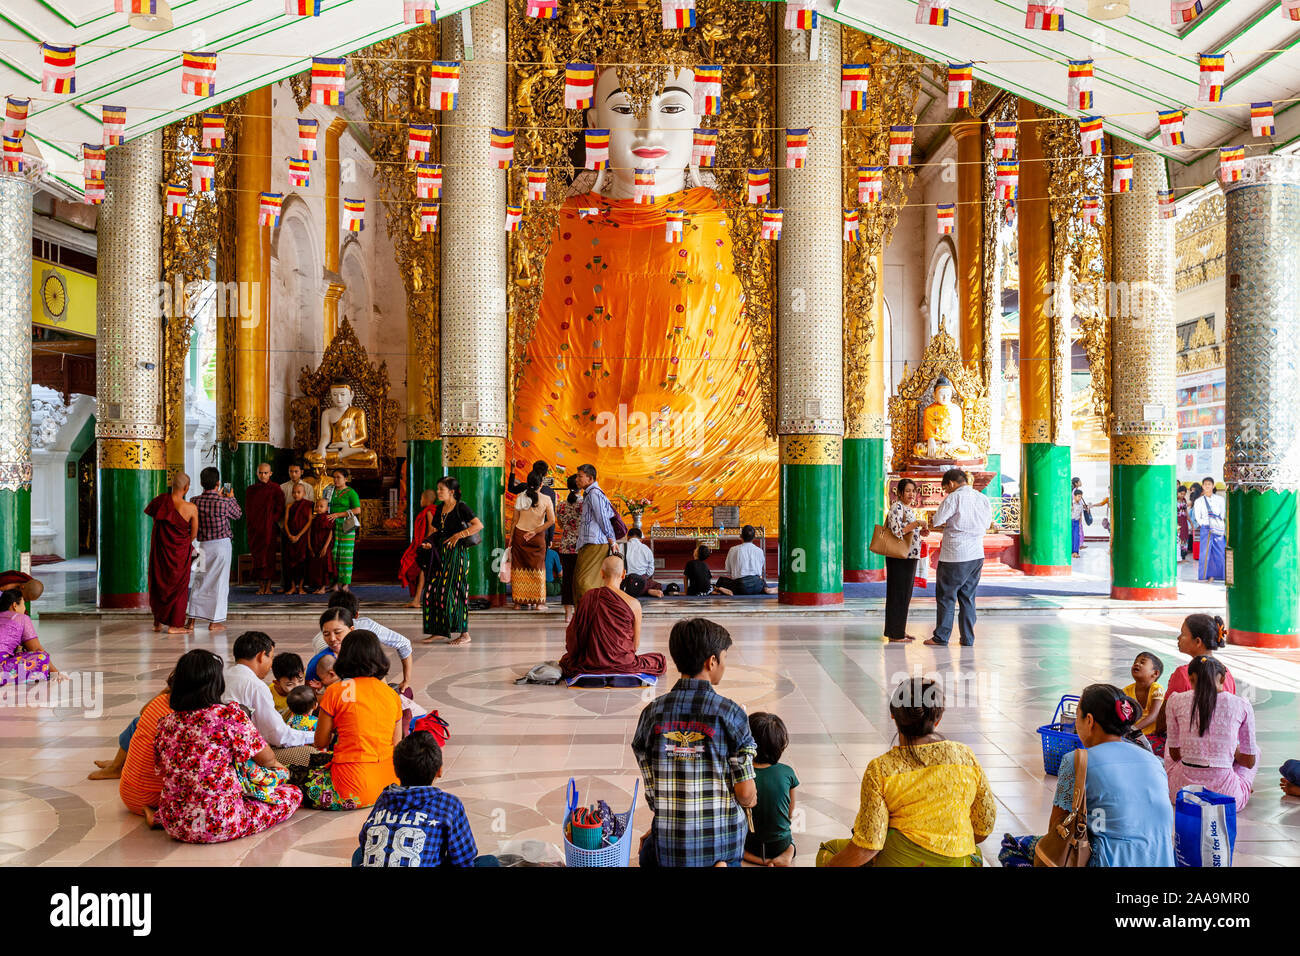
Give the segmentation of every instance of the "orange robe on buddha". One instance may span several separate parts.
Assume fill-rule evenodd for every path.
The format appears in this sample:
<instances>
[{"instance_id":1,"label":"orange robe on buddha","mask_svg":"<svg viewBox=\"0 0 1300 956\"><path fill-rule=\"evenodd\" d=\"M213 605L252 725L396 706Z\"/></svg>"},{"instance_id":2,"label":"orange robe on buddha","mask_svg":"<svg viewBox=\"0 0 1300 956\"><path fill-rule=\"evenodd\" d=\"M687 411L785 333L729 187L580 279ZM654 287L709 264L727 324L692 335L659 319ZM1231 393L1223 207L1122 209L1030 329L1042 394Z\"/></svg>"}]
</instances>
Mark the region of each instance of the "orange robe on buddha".
<instances>
[{"instance_id":1,"label":"orange robe on buddha","mask_svg":"<svg viewBox=\"0 0 1300 956\"><path fill-rule=\"evenodd\" d=\"M580 463L594 463L606 490L650 499L655 504L647 519L672 523L676 500L733 500L777 502L778 461L776 442L767 440L756 365L740 282L735 274L728 219L710 188L693 188L644 205L589 193L570 198L562 208L546 262L539 319L526 349L526 367L515 399L512 441L520 457L550 461L561 474L572 474ZM684 209L683 242L668 242L665 238L668 209ZM599 208L598 215L583 218L579 208Z\"/></svg>"}]
</instances>

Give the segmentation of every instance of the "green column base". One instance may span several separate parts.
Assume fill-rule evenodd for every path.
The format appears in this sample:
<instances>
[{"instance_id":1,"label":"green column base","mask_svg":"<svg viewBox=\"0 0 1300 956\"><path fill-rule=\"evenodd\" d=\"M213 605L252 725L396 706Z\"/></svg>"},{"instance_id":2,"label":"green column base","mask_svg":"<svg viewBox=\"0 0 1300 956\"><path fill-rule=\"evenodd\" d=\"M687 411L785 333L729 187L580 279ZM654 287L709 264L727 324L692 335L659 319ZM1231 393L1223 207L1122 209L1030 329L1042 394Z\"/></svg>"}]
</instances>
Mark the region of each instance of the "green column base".
<instances>
[{"instance_id":1,"label":"green column base","mask_svg":"<svg viewBox=\"0 0 1300 956\"><path fill-rule=\"evenodd\" d=\"M887 497L883 438L847 439L843 443L843 580L847 582L881 581L885 579L884 558L870 551L870 542L875 526L883 520Z\"/></svg>"},{"instance_id":2,"label":"green column base","mask_svg":"<svg viewBox=\"0 0 1300 956\"><path fill-rule=\"evenodd\" d=\"M779 601L784 604L807 605L843 604L843 469L841 464L784 464L780 465Z\"/></svg>"},{"instance_id":3,"label":"green column base","mask_svg":"<svg viewBox=\"0 0 1300 956\"><path fill-rule=\"evenodd\" d=\"M1070 447L1046 443L1022 443L1020 570L1027 575L1068 575L1072 573L1070 512L1071 500Z\"/></svg>"},{"instance_id":4,"label":"green column base","mask_svg":"<svg viewBox=\"0 0 1300 956\"><path fill-rule=\"evenodd\" d=\"M409 533L414 527L414 522L421 509L420 499L424 490L433 490L442 474L442 460L441 441L435 440L407 440L407 491L408 503L407 526Z\"/></svg>"},{"instance_id":5,"label":"green column base","mask_svg":"<svg viewBox=\"0 0 1300 956\"><path fill-rule=\"evenodd\" d=\"M102 608L131 608L148 606L148 567L152 522L143 512L151 500L167 489L166 470L113 469L101 467L98 471L97 489L98 495L98 606Z\"/></svg>"},{"instance_id":6,"label":"green column base","mask_svg":"<svg viewBox=\"0 0 1300 956\"><path fill-rule=\"evenodd\" d=\"M496 605L502 602L505 589L496 570L504 548L504 526L502 512L502 504L504 489L504 467L446 466L446 473L458 480L463 500L483 523L482 543L471 550L468 580L470 599L487 599Z\"/></svg>"},{"instance_id":7,"label":"green column base","mask_svg":"<svg viewBox=\"0 0 1300 956\"><path fill-rule=\"evenodd\" d=\"M1175 600L1177 596L1177 524L1175 510L1169 504L1175 500L1175 469L1173 465L1149 465L1113 464L1111 468L1111 597L1120 600Z\"/></svg>"},{"instance_id":8,"label":"green column base","mask_svg":"<svg viewBox=\"0 0 1300 956\"><path fill-rule=\"evenodd\" d=\"M994 505L995 515L999 515L1002 497L1002 484L1001 477L1002 457L1000 453L994 453L990 452L987 456L987 463L986 468L993 476L989 483L982 491L985 496L990 498Z\"/></svg>"},{"instance_id":9,"label":"green column base","mask_svg":"<svg viewBox=\"0 0 1300 956\"><path fill-rule=\"evenodd\" d=\"M258 442L240 442L233 453L222 448L220 467L222 481L231 483L239 508L244 509L247 488L257 481L256 468L263 462L273 462L276 452L270 443ZM248 553L246 522L241 520L232 524L232 560L237 560L239 556ZM200 489L196 487L193 493L197 494ZM192 483L197 486L197 482L192 478Z\"/></svg>"},{"instance_id":10,"label":"green column base","mask_svg":"<svg viewBox=\"0 0 1300 956\"><path fill-rule=\"evenodd\" d=\"M1300 647L1300 530L1297 525L1297 492L1228 490L1228 573L1227 600L1230 643L1261 647Z\"/></svg>"},{"instance_id":11,"label":"green column base","mask_svg":"<svg viewBox=\"0 0 1300 956\"><path fill-rule=\"evenodd\" d=\"M31 492L30 486L12 490L0 490L0 570L21 570L25 553L30 559L30 504Z\"/></svg>"}]
</instances>

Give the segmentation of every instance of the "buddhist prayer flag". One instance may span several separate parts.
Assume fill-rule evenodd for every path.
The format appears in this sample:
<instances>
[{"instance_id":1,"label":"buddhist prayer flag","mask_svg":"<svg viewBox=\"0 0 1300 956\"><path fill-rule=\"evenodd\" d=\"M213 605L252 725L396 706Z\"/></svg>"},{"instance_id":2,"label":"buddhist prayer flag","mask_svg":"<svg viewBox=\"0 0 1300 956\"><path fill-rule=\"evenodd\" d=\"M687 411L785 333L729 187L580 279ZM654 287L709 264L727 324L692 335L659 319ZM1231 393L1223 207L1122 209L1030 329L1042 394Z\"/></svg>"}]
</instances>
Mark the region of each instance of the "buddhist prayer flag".
<instances>
[{"instance_id":1,"label":"buddhist prayer flag","mask_svg":"<svg viewBox=\"0 0 1300 956\"><path fill-rule=\"evenodd\" d=\"M1070 108L1082 111L1091 110L1094 105L1094 61L1090 58L1082 60L1069 60L1068 67L1067 102Z\"/></svg>"},{"instance_id":2,"label":"buddhist prayer flag","mask_svg":"<svg viewBox=\"0 0 1300 956\"><path fill-rule=\"evenodd\" d=\"M718 65L701 65L696 67L695 74L694 105L696 113L700 115L713 115L720 112L722 92L722 67Z\"/></svg>"},{"instance_id":3,"label":"buddhist prayer flag","mask_svg":"<svg viewBox=\"0 0 1300 956\"><path fill-rule=\"evenodd\" d=\"M21 172L23 168L23 160L24 152L22 136L15 137L4 134L3 141L3 155L5 171L13 173ZM88 176L87 182L91 181Z\"/></svg>"},{"instance_id":4,"label":"buddhist prayer flag","mask_svg":"<svg viewBox=\"0 0 1300 956\"><path fill-rule=\"evenodd\" d=\"M545 199L547 184L547 169L539 167L529 167L526 172L526 193L529 201L541 201Z\"/></svg>"},{"instance_id":5,"label":"buddhist prayer flag","mask_svg":"<svg viewBox=\"0 0 1300 956\"><path fill-rule=\"evenodd\" d=\"M1011 159L1016 157L1016 144L1018 128L1017 121L1011 120L1007 121L993 121L994 154L996 159Z\"/></svg>"},{"instance_id":6,"label":"buddhist prayer flag","mask_svg":"<svg viewBox=\"0 0 1300 956\"><path fill-rule=\"evenodd\" d=\"M585 129L584 134L584 163L586 169L599 170L607 166L609 158L610 130L606 129Z\"/></svg>"},{"instance_id":7,"label":"buddhist prayer flag","mask_svg":"<svg viewBox=\"0 0 1300 956\"><path fill-rule=\"evenodd\" d=\"M1004 223L1008 226L1014 226L1017 215L1017 206L1015 200L1007 201L1004 211Z\"/></svg>"},{"instance_id":8,"label":"buddhist prayer flag","mask_svg":"<svg viewBox=\"0 0 1300 956\"><path fill-rule=\"evenodd\" d=\"M259 199L259 226L269 225L273 227L278 227L284 197L282 193L261 192Z\"/></svg>"},{"instance_id":9,"label":"buddhist prayer flag","mask_svg":"<svg viewBox=\"0 0 1300 956\"><path fill-rule=\"evenodd\" d=\"M1199 75L1198 102L1207 103L1213 103L1221 101L1226 54L1199 54Z\"/></svg>"},{"instance_id":10,"label":"buddhist prayer flag","mask_svg":"<svg viewBox=\"0 0 1300 956\"><path fill-rule=\"evenodd\" d=\"M634 201L638 204L652 204L655 197L655 168L634 168Z\"/></svg>"},{"instance_id":11,"label":"buddhist prayer flag","mask_svg":"<svg viewBox=\"0 0 1300 956\"><path fill-rule=\"evenodd\" d=\"M317 160L317 141L319 125L319 121L315 119L301 119L297 120L300 152L300 158L307 160Z\"/></svg>"},{"instance_id":12,"label":"buddhist prayer flag","mask_svg":"<svg viewBox=\"0 0 1300 956\"><path fill-rule=\"evenodd\" d=\"M436 23L435 0L404 0L403 5L404 22L409 25L419 25Z\"/></svg>"},{"instance_id":13,"label":"buddhist prayer flag","mask_svg":"<svg viewBox=\"0 0 1300 956\"><path fill-rule=\"evenodd\" d=\"M290 16L307 16L318 17L321 13L321 0L285 0L285 15Z\"/></svg>"},{"instance_id":14,"label":"buddhist prayer flag","mask_svg":"<svg viewBox=\"0 0 1300 956\"><path fill-rule=\"evenodd\" d=\"M1270 102L1252 102L1251 107L1251 122L1252 134L1257 137L1270 137L1275 135L1275 128L1274 105Z\"/></svg>"},{"instance_id":15,"label":"buddhist prayer flag","mask_svg":"<svg viewBox=\"0 0 1300 956\"><path fill-rule=\"evenodd\" d=\"M1019 168L1018 160L1001 160L997 162L996 179L996 188L997 198L1005 200L1013 200L1017 198L1018 192Z\"/></svg>"},{"instance_id":16,"label":"buddhist prayer flag","mask_svg":"<svg viewBox=\"0 0 1300 956\"><path fill-rule=\"evenodd\" d=\"M751 204L758 204L766 199L770 192L770 170L766 168L749 168L747 172L747 201Z\"/></svg>"},{"instance_id":17,"label":"buddhist prayer flag","mask_svg":"<svg viewBox=\"0 0 1300 956\"><path fill-rule=\"evenodd\" d=\"M83 158L83 175L86 180L103 180L106 164L106 148L101 145L83 144L82 150Z\"/></svg>"},{"instance_id":18,"label":"buddhist prayer flag","mask_svg":"<svg viewBox=\"0 0 1300 956\"><path fill-rule=\"evenodd\" d=\"M761 224L760 238L771 240L780 240L783 223L783 209L763 209Z\"/></svg>"},{"instance_id":19,"label":"buddhist prayer flag","mask_svg":"<svg viewBox=\"0 0 1300 956\"><path fill-rule=\"evenodd\" d=\"M157 5L156 0L114 0L114 8L117 13L157 15Z\"/></svg>"},{"instance_id":20,"label":"buddhist prayer flag","mask_svg":"<svg viewBox=\"0 0 1300 956\"><path fill-rule=\"evenodd\" d=\"M1029 3L1027 7L1026 22L1026 29L1060 32L1064 30L1064 6L1060 4Z\"/></svg>"},{"instance_id":21,"label":"buddhist prayer flag","mask_svg":"<svg viewBox=\"0 0 1300 956\"><path fill-rule=\"evenodd\" d=\"M1176 110L1159 111L1158 116L1162 144L1167 147L1181 145L1185 142L1184 127L1185 116L1183 110Z\"/></svg>"},{"instance_id":22,"label":"buddhist prayer flag","mask_svg":"<svg viewBox=\"0 0 1300 956\"><path fill-rule=\"evenodd\" d=\"M973 63L948 64L948 108L964 108L970 106L970 98L973 82Z\"/></svg>"},{"instance_id":23,"label":"buddhist prayer flag","mask_svg":"<svg viewBox=\"0 0 1300 956\"><path fill-rule=\"evenodd\" d=\"M953 231L955 220L955 204L951 203L945 204L938 204L936 210L937 231L939 235L950 235Z\"/></svg>"},{"instance_id":24,"label":"buddhist prayer flag","mask_svg":"<svg viewBox=\"0 0 1300 956\"><path fill-rule=\"evenodd\" d=\"M806 163L809 141L810 129L790 129L786 130L786 168L803 168Z\"/></svg>"},{"instance_id":25,"label":"buddhist prayer flag","mask_svg":"<svg viewBox=\"0 0 1300 956\"><path fill-rule=\"evenodd\" d=\"M520 226L523 215L523 207L520 205L515 206L507 205L506 210L505 227L505 231L510 232L515 232L519 231Z\"/></svg>"},{"instance_id":26,"label":"buddhist prayer flag","mask_svg":"<svg viewBox=\"0 0 1300 956\"><path fill-rule=\"evenodd\" d=\"M845 209L843 212L843 237L845 242L857 242L859 237L859 213L857 209Z\"/></svg>"},{"instance_id":27,"label":"buddhist prayer flag","mask_svg":"<svg viewBox=\"0 0 1300 956\"><path fill-rule=\"evenodd\" d=\"M671 209L666 211L665 232L665 240L670 243L682 243L685 214L685 209Z\"/></svg>"},{"instance_id":28,"label":"buddhist prayer flag","mask_svg":"<svg viewBox=\"0 0 1300 956\"><path fill-rule=\"evenodd\" d=\"M1193 22L1202 12L1202 0L1171 0L1171 22L1174 27Z\"/></svg>"},{"instance_id":29,"label":"buddhist prayer flag","mask_svg":"<svg viewBox=\"0 0 1300 956\"><path fill-rule=\"evenodd\" d=\"M98 205L103 203L106 191L106 184L102 181L86 181L84 189L84 203L89 204Z\"/></svg>"},{"instance_id":30,"label":"buddhist prayer flag","mask_svg":"<svg viewBox=\"0 0 1300 956\"><path fill-rule=\"evenodd\" d=\"M787 0L784 24L786 30L812 30L818 27L818 16L815 10L815 0Z\"/></svg>"},{"instance_id":31,"label":"buddhist prayer flag","mask_svg":"<svg viewBox=\"0 0 1300 956\"><path fill-rule=\"evenodd\" d=\"M915 19L915 23L921 25L948 26L949 18L949 0L919 0Z\"/></svg>"},{"instance_id":32,"label":"buddhist prayer flag","mask_svg":"<svg viewBox=\"0 0 1300 956\"><path fill-rule=\"evenodd\" d=\"M914 126L910 125L895 125L890 127L889 165L898 166L909 165L913 142Z\"/></svg>"},{"instance_id":33,"label":"buddhist prayer flag","mask_svg":"<svg viewBox=\"0 0 1300 956\"><path fill-rule=\"evenodd\" d=\"M884 170L882 166L859 166L857 170L858 176L858 202L863 203L872 203L880 201L883 190L883 174Z\"/></svg>"},{"instance_id":34,"label":"buddhist prayer flag","mask_svg":"<svg viewBox=\"0 0 1300 956\"><path fill-rule=\"evenodd\" d=\"M511 167L513 160L513 156L515 137L514 131L492 128L490 136L490 161L495 164L498 169L506 169Z\"/></svg>"},{"instance_id":35,"label":"buddhist prayer flag","mask_svg":"<svg viewBox=\"0 0 1300 956\"><path fill-rule=\"evenodd\" d=\"M1116 155L1113 165L1113 192L1122 193L1131 191L1134 165L1134 154Z\"/></svg>"},{"instance_id":36,"label":"buddhist prayer flag","mask_svg":"<svg viewBox=\"0 0 1300 956\"><path fill-rule=\"evenodd\" d=\"M217 53L185 52L183 55L181 85L181 93L204 97L213 95L216 91L215 76L217 61Z\"/></svg>"},{"instance_id":37,"label":"buddhist prayer flag","mask_svg":"<svg viewBox=\"0 0 1300 956\"><path fill-rule=\"evenodd\" d=\"M567 63L565 75L564 100L565 109L586 109L592 105L596 75L595 64L577 63Z\"/></svg>"},{"instance_id":38,"label":"buddhist prayer flag","mask_svg":"<svg viewBox=\"0 0 1300 956\"><path fill-rule=\"evenodd\" d=\"M311 71L310 101L319 105L334 106L345 105L346 57L313 57Z\"/></svg>"},{"instance_id":39,"label":"buddhist prayer flag","mask_svg":"<svg viewBox=\"0 0 1300 956\"><path fill-rule=\"evenodd\" d=\"M1100 197L1096 195L1088 195L1084 197L1081 212L1081 218L1084 223L1094 223L1098 221L1100 213Z\"/></svg>"},{"instance_id":40,"label":"buddhist prayer flag","mask_svg":"<svg viewBox=\"0 0 1300 956\"><path fill-rule=\"evenodd\" d=\"M662 25L664 30L689 28L696 26L696 13L695 0L662 0Z\"/></svg>"},{"instance_id":41,"label":"buddhist prayer flag","mask_svg":"<svg viewBox=\"0 0 1300 956\"><path fill-rule=\"evenodd\" d=\"M715 161L718 130L698 128L693 131L692 155L691 164L703 167L710 167L714 165Z\"/></svg>"},{"instance_id":42,"label":"buddhist prayer flag","mask_svg":"<svg viewBox=\"0 0 1300 956\"><path fill-rule=\"evenodd\" d=\"M861 111L866 109L866 98L869 86L871 68L869 64L844 64L841 68L841 109L846 110L852 110Z\"/></svg>"},{"instance_id":43,"label":"buddhist prayer flag","mask_svg":"<svg viewBox=\"0 0 1300 956\"><path fill-rule=\"evenodd\" d=\"M25 134L30 104L30 98L7 96L6 100L3 135L21 139Z\"/></svg>"},{"instance_id":44,"label":"buddhist prayer flag","mask_svg":"<svg viewBox=\"0 0 1300 956\"><path fill-rule=\"evenodd\" d=\"M345 198L343 203L344 209L343 218L347 231L358 233L364 231L365 207L365 199L349 199Z\"/></svg>"},{"instance_id":45,"label":"buddhist prayer flag","mask_svg":"<svg viewBox=\"0 0 1300 956\"><path fill-rule=\"evenodd\" d=\"M443 167L438 164L421 163L416 165L417 198L429 200L440 199L443 177Z\"/></svg>"},{"instance_id":46,"label":"buddhist prayer flag","mask_svg":"<svg viewBox=\"0 0 1300 956\"><path fill-rule=\"evenodd\" d=\"M1281 0L1280 11L1283 18L1293 21L1300 21L1300 0Z\"/></svg>"},{"instance_id":47,"label":"buddhist prayer flag","mask_svg":"<svg viewBox=\"0 0 1300 956\"><path fill-rule=\"evenodd\" d=\"M433 232L437 230L439 214L439 205L435 202L422 202L419 207L420 227L422 232Z\"/></svg>"},{"instance_id":48,"label":"buddhist prayer flag","mask_svg":"<svg viewBox=\"0 0 1300 956\"><path fill-rule=\"evenodd\" d=\"M290 185L299 188L310 188L310 161L303 159L290 157L288 160Z\"/></svg>"},{"instance_id":49,"label":"buddhist prayer flag","mask_svg":"<svg viewBox=\"0 0 1300 956\"><path fill-rule=\"evenodd\" d=\"M206 150L224 147L226 135L226 124L224 114L216 113L204 113L202 117L202 123L201 146ZM305 121L299 120L300 137L302 133L302 123ZM317 121L313 120L309 122L315 123Z\"/></svg>"},{"instance_id":50,"label":"buddhist prayer flag","mask_svg":"<svg viewBox=\"0 0 1300 956\"><path fill-rule=\"evenodd\" d=\"M197 152L192 154L190 162L191 170L191 189L193 193L200 195L210 194L214 192L216 154Z\"/></svg>"},{"instance_id":51,"label":"buddhist prayer flag","mask_svg":"<svg viewBox=\"0 0 1300 956\"><path fill-rule=\"evenodd\" d=\"M433 61L431 65L430 92L430 107L439 110L454 110L457 104L461 66L457 62L441 61Z\"/></svg>"},{"instance_id":52,"label":"buddhist prayer flag","mask_svg":"<svg viewBox=\"0 0 1300 956\"><path fill-rule=\"evenodd\" d=\"M433 130L433 124L409 124L408 131L407 160L413 162L422 162L428 158L431 151L431 145Z\"/></svg>"},{"instance_id":53,"label":"buddhist prayer flag","mask_svg":"<svg viewBox=\"0 0 1300 956\"><path fill-rule=\"evenodd\" d=\"M1162 218L1167 219L1177 218L1177 209L1173 190L1160 190L1158 194L1158 206Z\"/></svg>"},{"instance_id":54,"label":"buddhist prayer flag","mask_svg":"<svg viewBox=\"0 0 1300 956\"><path fill-rule=\"evenodd\" d=\"M1101 155L1104 130L1103 129L1103 119L1099 117L1085 117L1080 122L1080 137L1082 153L1086 155Z\"/></svg>"},{"instance_id":55,"label":"buddhist prayer flag","mask_svg":"<svg viewBox=\"0 0 1300 956\"><path fill-rule=\"evenodd\" d=\"M43 92L59 94L72 94L76 92L75 72L76 62L76 45L63 46L49 43L42 43L43 70L41 88Z\"/></svg>"},{"instance_id":56,"label":"buddhist prayer flag","mask_svg":"<svg viewBox=\"0 0 1300 956\"><path fill-rule=\"evenodd\" d=\"M1219 176L1221 183L1225 184L1240 181L1244 170L1245 152L1244 145L1234 147L1221 147L1219 151L1220 155Z\"/></svg>"},{"instance_id":57,"label":"buddhist prayer flag","mask_svg":"<svg viewBox=\"0 0 1300 956\"><path fill-rule=\"evenodd\" d=\"M558 17L558 0L527 0L526 7L526 15L531 18L544 19L554 19Z\"/></svg>"},{"instance_id":58,"label":"buddhist prayer flag","mask_svg":"<svg viewBox=\"0 0 1300 956\"><path fill-rule=\"evenodd\" d=\"M173 217L182 217L188 213L188 188L183 184L167 184L166 189L166 198L165 205L167 215Z\"/></svg>"},{"instance_id":59,"label":"buddhist prayer flag","mask_svg":"<svg viewBox=\"0 0 1300 956\"><path fill-rule=\"evenodd\" d=\"M594 217L599 215L600 211L598 207L578 207L578 212L580 219L585 219Z\"/></svg>"}]
</instances>

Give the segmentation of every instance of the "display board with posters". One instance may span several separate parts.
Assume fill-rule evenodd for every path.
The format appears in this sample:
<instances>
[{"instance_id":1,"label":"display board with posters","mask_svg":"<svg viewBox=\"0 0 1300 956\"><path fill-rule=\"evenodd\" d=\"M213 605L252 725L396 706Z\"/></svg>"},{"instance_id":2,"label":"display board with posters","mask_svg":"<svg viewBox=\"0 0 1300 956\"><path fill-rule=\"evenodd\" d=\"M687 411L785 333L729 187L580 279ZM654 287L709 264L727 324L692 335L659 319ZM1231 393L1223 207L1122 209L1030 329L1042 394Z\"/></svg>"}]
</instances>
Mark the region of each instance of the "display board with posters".
<instances>
[{"instance_id":1,"label":"display board with posters","mask_svg":"<svg viewBox=\"0 0 1300 956\"><path fill-rule=\"evenodd\" d=\"M1225 368L1219 367L1178 376L1176 394L1178 442L1176 475L1179 482L1185 483L1198 481L1207 476L1222 477L1224 463L1225 425Z\"/></svg>"}]
</instances>

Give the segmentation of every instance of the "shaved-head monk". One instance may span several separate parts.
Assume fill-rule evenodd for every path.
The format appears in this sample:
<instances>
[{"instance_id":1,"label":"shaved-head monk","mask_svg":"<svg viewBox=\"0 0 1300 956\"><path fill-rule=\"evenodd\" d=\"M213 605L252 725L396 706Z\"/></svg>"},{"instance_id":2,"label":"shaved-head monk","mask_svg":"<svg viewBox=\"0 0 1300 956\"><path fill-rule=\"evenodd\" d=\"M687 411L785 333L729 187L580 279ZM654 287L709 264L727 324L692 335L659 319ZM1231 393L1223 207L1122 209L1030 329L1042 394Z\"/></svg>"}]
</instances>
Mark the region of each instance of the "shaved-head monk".
<instances>
[{"instance_id":1,"label":"shaved-head monk","mask_svg":"<svg viewBox=\"0 0 1300 956\"><path fill-rule=\"evenodd\" d=\"M566 633L566 652L559 665L565 679L584 674L646 674L659 675L665 672L665 656L659 653L638 654L641 625L641 608L639 603L620 589L624 573L623 561L618 555L610 555L600 565L602 584L582 595Z\"/></svg>"},{"instance_id":2,"label":"shaved-head monk","mask_svg":"<svg viewBox=\"0 0 1300 956\"><path fill-rule=\"evenodd\" d=\"M186 633L186 607L188 602L192 545L198 533L198 509L184 498L190 487L190 476L178 471L172 481L170 490L154 498L144 510L153 520L148 570L148 596L154 619L154 630L175 634Z\"/></svg>"}]
</instances>

